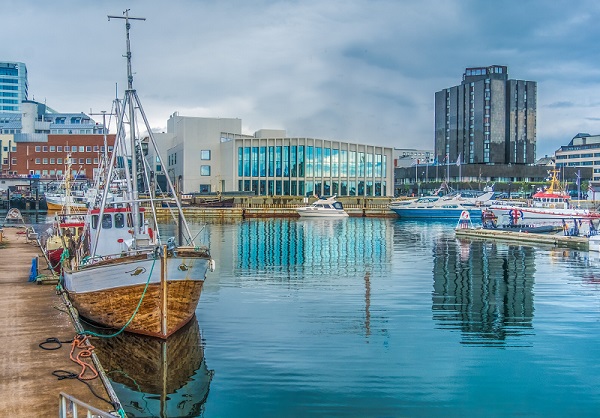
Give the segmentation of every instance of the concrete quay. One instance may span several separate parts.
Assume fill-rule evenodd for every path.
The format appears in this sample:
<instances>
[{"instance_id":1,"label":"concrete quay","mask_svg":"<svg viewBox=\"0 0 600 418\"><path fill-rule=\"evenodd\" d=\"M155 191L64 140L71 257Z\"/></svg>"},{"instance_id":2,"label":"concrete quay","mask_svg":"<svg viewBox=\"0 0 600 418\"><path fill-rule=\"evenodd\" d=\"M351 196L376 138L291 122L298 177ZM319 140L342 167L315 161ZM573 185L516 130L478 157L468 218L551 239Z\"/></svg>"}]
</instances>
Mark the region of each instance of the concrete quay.
<instances>
[{"instance_id":1,"label":"concrete quay","mask_svg":"<svg viewBox=\"0 0 600 418\"><path fill-rule=\"evenodd\" d=\"M0 417L58 416L59 393L64 392L86 403L103 411L112 411L111 406L93 395L87 385L76 379L67 379L59 380L52 373L57 370L64 370L79 374L82 370L81 366L70 360L71 343L64 343L61 348L54 350L43 350L39 344L52 337L62 341L70 341L75 337L76 332L70 316L54 285L40 285L29 281L32 259L36 257L40 258L39 270L43 273L47 273L46 264L36 241L28 240L24 228L8 227L3 229L0 245L0 291L3 299L0 305L0 326L3 336L3 342L0 348L0 367L1 371L0 390L2 397L0 401ZM110 399L103 383L99 377L87 381L98 395L106 399ZM46 347L56 347L56 344L50 344Z\"/></svg>"},{"instance_id":2,"label":"concrete quay","mask_svg":"<svg viewBox=\"0 0 600 418\"><path fill-rule=\"evenodd\" d=\"M571 248L585 251L589 251L589 240L584 237L568 236L552 234L525 233L521 232L494 230L479 228L457 228L455 232L456 238L467 238L500 240L514 242L520 244L538 244L549 245L554 247Z\"/></svg>"}]
</instances>

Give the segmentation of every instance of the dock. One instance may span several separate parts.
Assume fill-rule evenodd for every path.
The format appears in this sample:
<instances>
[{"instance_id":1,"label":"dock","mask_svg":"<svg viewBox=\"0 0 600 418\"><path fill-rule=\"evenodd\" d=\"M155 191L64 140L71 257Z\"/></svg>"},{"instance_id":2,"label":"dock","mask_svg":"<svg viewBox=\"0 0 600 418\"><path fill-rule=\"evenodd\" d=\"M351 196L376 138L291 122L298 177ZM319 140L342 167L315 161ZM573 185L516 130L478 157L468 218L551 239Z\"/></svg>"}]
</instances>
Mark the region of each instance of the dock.
<instances>
[{"instance_id":1,"label":"dock","mask_svg":"<svg viewBox=\"0 0 600 418\"><path fill-rule=\"evenodd\" d=\"M559 235L555 234L550 234L528 233L498 230L479 228L456 228L455 233L457 238L468 238L494 240L498 240L514 242L521 244L539 244L565 248L571 248L585 251L589 251L589 240L584 237Z\"/></svg>"},{"instance_id":2,"label":"dock","mask_svg":"<svg viewBox=\"0 0 600 418\"><path fill-rule=\"evenodd\" d=\"M58 379L52 372L63 370L78 374L82 372L82 366L70 360L71 342L76 335L75 326L61 297L57 294L55 285L29 281L33 258L40 257L39 271L43 274L46 264L36 240L28 239L25 228L5 227L0 231L0 291L3 299L0 305L0 324L3 334L3 342L0 348L1 373L0 392L3 398L0 404L0 417L58 416L60 392L66 393L91 406L107 412L114 409L110 405L94 396L86 384L76 379ZM100 397L110 400L107 389L101 378L86 381ZM42 349L39 344L53 337L64 343L56 350ZM58 343L44 345L48 348L59 347Z\"/></svg>"}]
</instances>

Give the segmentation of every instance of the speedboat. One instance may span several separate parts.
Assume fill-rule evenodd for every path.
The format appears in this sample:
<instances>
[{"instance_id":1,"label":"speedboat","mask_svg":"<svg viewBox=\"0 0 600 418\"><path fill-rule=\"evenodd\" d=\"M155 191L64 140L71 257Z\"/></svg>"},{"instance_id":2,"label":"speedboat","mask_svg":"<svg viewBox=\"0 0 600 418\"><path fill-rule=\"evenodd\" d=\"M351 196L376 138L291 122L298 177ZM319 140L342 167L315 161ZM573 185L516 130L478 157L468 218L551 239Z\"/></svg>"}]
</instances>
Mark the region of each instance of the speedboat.
<instances>
[{"instance_id":1,"label":"speedboat","mask_svg":"<svg viewBox=\"0 0 600 418\"><path fill-rule=\"evenodd\" d=\"M322 197L317 200L308 206L300 207L296 209L300 217L322 218L339 217L348 217L347 213L344 209L342 203L336 200L336 195L326 198Z\"/></svg>"},{"instance_id":2,"label":"speedboat","mask_svg":"<svg viewBox=\"0 0 600 418\"><path fill-rule=\"evenodd\" d=\"M462 199L458 196L447 196L443 197L435 196L425 196L409 202L403 205L390 205L390 210L394 211L400 218L412 219L419 218L425 218L434 220L441 219L458 219L464 211L468 211L471 217L477 216L481 216L481 207L473 205Z\"/></svg>"}]
</instances>

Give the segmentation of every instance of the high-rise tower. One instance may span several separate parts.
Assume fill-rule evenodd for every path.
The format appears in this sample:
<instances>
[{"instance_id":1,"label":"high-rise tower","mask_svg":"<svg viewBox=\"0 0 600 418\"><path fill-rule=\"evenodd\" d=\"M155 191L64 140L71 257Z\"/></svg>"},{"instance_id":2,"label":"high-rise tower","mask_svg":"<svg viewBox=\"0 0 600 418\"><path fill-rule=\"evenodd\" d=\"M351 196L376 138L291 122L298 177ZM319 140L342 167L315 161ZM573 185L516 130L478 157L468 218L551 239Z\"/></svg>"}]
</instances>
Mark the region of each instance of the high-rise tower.
<instances>
[{"instance_id":1,"label":"high-rise tower","mask_svg":"<svg viewBox=\"0 0 600 418\"><path fill-rule=\"evenodd\" d=\"M489 67L466 68L461 85L444 89L435 93L435 154L438 162L456 162L459 158L462 164L531 164L535 163L536 127L537 82L508 79L508 70L506 66L493 65Z\"/></svg>"},{"instance_id":2,"label":"high-rise tower","mask_svg":"<svg viewBox=\"0 0 600 418\"><path fill-rule=\"evenodd\" d=\"M28 99L28 88L27 69L25 63L15 62L0 62L0 113L21 113L21 103Z\"/></svg>"}]
</instances>

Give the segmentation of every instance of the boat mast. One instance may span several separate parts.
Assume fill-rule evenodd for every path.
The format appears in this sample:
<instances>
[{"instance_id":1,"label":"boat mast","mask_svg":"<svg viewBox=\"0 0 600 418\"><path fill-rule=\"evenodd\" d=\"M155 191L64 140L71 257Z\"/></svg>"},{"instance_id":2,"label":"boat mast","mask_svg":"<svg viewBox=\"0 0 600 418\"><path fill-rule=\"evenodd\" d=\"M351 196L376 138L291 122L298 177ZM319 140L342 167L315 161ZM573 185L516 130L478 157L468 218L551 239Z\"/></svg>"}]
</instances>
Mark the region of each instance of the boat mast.
<instances>
[{"instance_id":1,"label":"boat mast","mask_svg":"<svg viewBox=\"0 0 600 418\"><path fill-rule=\"evenodd\" d=\"M127 89L125 93L125 99L123 104L124 110L127 109L129 116L131 163L132 180L130 183L131 187L129 199L132 205L134 237L141 232L139 222L139 198L137 164L137 154L135 112L134 101L132 100L135 95L135 91L133 88L133 75L131 63L131 58L130 37L129 32L131 25L129 21L134 20L146 21L145 18L130 17L128 13L130 9L126 9L123 13L124 16L114 16L108 15L108 20L112 19L125 19L126 41L127 77Z\"/></svg>"}]
</instances>

